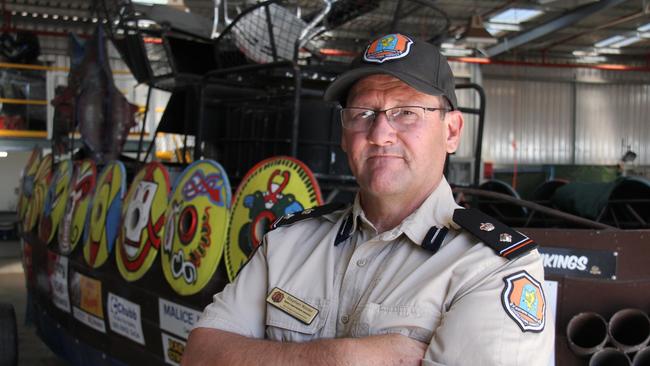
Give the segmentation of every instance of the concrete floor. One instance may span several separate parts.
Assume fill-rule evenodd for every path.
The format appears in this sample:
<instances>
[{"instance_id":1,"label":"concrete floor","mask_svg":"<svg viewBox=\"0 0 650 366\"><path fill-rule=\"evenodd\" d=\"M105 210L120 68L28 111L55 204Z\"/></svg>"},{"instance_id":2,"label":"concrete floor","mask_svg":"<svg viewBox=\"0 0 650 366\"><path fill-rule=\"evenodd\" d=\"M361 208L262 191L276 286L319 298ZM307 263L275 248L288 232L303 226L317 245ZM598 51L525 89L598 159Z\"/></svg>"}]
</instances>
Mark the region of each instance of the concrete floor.
<instances>
[{"instance_id":1,"label":"concrete floor","mask_svg":"<svg viewBox=\"0 0 650 366\"><path fill-rule=\"evenodd\" d=\"M16 241L0 241L0 301L13 304L16 314L19 342L19 361L18 365L51 366L61 366L66 365L64 361L57 357L38 337L34 326L25 324L26 291L25 282L21 261L20 242Z\"/></svg>"}]
</instances>

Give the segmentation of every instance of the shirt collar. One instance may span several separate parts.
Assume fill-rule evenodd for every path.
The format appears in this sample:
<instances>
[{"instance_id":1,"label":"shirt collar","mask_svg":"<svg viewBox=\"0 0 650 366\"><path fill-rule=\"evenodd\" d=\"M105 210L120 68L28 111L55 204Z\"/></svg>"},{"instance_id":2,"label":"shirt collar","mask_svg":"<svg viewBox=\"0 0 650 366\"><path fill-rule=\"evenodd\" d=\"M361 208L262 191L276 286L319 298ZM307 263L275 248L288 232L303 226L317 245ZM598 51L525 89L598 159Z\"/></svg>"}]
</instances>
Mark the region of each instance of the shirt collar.
<instances>
[{"instance_id":1,"label":"shirt collar","mask_svg":"<svg viewBox=\"0 0 650 366\"><path fill-rule=\"evenodd\" d=\"M402 223L388 233L384 233L392 237L404 233L415 245L421 245L430 229L433 227L458 229L458 227L452 220L454 210L461 207L454 200L452 190L444 176L436 188L415 211L410 214ZM360 225L375 230L371 222L367 219L361 206L359 194L357 194L352 207L352 224L351 233L360 228Z\"/></svg>"},{"instance_id":2,"label":"shirt collar","mask_svg":"<svg viewBox=\"0 0 650 366\"><path fill-rule=\"evenodd\" d=\"M456 229L460 228L452 221L454 209L461 208L455 202L451 188L444 176L443 176L438 186L427 198L420 207L405 219L399 226L406 236L417 245L421 245L431 227L443 228L443 227Z\"/></svg>"}]
</instances>

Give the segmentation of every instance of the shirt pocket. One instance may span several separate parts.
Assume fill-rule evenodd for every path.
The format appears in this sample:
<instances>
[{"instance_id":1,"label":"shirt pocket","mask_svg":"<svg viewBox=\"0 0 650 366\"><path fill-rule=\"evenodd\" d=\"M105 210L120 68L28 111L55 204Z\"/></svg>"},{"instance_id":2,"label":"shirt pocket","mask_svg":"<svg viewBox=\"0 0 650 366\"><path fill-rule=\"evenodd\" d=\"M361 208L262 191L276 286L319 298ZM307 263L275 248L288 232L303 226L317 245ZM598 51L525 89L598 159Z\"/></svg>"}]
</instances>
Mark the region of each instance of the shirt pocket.
<instances>
[{"instance_id":1,"label":"shirt pocket","mask_svg":"<svg viewBox=\"0 0 650 366\"><path fill-rule=\"evenodd\" d=\"M267 303L266 306L266 339L278 341L295 342L303 342L323 338L322 332L327 320L330 307L330 303L329 299L302 297L294 295L295 296L318 310L318 313L310 324L306 324L280 309Z\"/></svg>"},{"instance_id":2,"label":"shirt pocket","mask_svg":"<svg viewBox=\"0 0 650 366\"><path fill-rule=\"evenodd\" d=\"M429 343L433 334L433 330L437 328L441 318L440 311L431 304L420 304L392 305L372 303L367 303L353 320L353 324L351 328L351 335L354 337L360 337L385 334L400 334L425 343Z\"/></svg>"}]
</instances>

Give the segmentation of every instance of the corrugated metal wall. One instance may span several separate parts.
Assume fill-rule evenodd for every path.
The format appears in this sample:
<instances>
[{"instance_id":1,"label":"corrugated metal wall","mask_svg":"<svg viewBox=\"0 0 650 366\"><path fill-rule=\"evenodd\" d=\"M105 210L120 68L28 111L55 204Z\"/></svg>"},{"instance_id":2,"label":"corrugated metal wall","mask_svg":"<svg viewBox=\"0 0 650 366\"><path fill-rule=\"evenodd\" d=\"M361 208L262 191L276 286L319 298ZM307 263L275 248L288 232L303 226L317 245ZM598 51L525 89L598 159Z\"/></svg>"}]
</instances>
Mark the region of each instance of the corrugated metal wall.
<instances>
[{"instance_id":1,"label":"corrugated metal wall","mask_svg":"<svg viewBox=\"0 0 650 366\"><path fill-rule=\"evenodd\" d=\"M650 142L650 85L617 84L611 85L587 84L581 84L576 87L578 97L576 108L576 164L616 164L628 147L637 154L636 165L650 165L650 150L648 146Z\"/></svg>"},{"instance_id":2,"label":"corrugated metal wall","mask_svg":"<svg viewBox=\"0 0 650 366\"><path fill-rule=\"evenodd\" d=\"M571 84L558 82L524 81L491 79L485 78L483 85L485 89L487 98L486 123L484 134L483 152L484 160L499 163L512 163L516 160L522 164L543 164L548 163L559 164L570 163L572 158L573 123L572 122L573 96Z\"/></svg>"},{"instance_id":3,"label":"corrugated metal wall","mask_svg":"<svg viewBox=\"0 0 650 366\"><path fill-rule=\"evenodd\" d=\"M648 73L601 70L578 68L559 69L553 68L497 66L489 65L483 69L483 84L487 97L486 123L483 147L483 160L501 164L512 164L516 159L519 164L566 164L607 165L616 164L629 145L638 156L633 165L650 165L650 150L647 146L650 142L650 77ZM512 145L516 141L516 152Z\"/></svg>"}]
</instances>

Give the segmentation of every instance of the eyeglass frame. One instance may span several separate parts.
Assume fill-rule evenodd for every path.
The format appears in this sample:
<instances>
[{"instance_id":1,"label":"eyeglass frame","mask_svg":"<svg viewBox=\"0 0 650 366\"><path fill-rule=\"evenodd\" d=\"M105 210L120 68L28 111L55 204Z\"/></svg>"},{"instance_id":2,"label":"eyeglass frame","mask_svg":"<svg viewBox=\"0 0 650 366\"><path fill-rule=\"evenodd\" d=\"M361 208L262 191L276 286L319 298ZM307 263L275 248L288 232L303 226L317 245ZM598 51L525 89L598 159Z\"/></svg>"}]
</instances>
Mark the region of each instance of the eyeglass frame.
<instances>
[{"instance_id":1,"label":"eyeglass frame","mask_svg":"<svg viewBox=\"0 0 650 366\"><path fill-rule=\"evenodd\" d=\"M430 112L441 111L443 117L445 112L453 111L453 108L445 107L431 107L417 106L407 105L405 106L398 106L381 110L375 110L370 108L360 107L339 107L339 111L341 123L342 128L347 130L359 132L367 132L378 117L381 113L385 114L388 122L394 129L399 130L404 130L408 129L409 125L402 125L407 128L404 128L401 129L392 124L393 122L387 113L389 111L394 109L405 108L419 108L423 110L423 116L428 111ZM357 109L369 111L373 112L374 116L370 124L367 129L361 130L355 130L345 126L343 114L346 109Z\"/></svg>"}]
</instances>

